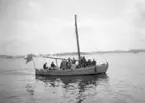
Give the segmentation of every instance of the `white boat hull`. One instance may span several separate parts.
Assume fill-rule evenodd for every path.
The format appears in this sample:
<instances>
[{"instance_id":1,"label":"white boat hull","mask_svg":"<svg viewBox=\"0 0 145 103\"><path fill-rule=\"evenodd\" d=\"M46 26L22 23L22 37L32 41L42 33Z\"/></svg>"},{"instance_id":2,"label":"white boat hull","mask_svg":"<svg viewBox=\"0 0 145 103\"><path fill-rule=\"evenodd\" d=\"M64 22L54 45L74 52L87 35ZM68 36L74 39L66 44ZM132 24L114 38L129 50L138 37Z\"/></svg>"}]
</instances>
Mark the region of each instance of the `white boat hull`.
<instances>
[{"instance_id":1,"label":"white boat hull","mask_svg":"<svg viewBox=\"0 0 145 103\"><path fill-rule=\"evenodd\" d=\"M36 75L52 76L66 76L71 75L69 76L74 75L91 75L95 74L106 73L109 65L108 62L105 64L104 64L88 67L83 68L79 68L72 70L73 69L65 70L50 70L44 69L46 70L42 69L36 69L35 71Z\"/></svg>"}]
</instances>

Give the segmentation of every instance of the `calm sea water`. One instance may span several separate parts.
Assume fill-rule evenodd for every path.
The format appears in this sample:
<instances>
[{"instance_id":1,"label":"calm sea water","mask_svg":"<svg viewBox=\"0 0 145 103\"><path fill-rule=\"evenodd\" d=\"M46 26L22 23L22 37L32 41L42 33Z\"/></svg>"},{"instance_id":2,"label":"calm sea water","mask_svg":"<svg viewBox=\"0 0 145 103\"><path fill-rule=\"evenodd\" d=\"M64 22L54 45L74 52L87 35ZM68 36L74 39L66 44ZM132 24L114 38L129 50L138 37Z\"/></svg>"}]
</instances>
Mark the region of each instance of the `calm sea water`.
<instances>
[{"instance_id":1,"label":"calm sea water","mask_svg":"<svg viewBox=\"0 0 145 103\"><path fill-rule=\"evenodd\" d=\"M22 59L0 59L0 103L145 103L145 53L131 54L133 53L128 53L124 54L106 54L102 57L101 55L97 55L85 56L89 58L95 58L99 64L104 61L104 57L110 63L109 68L106 74L101 75L89 76L79 76L57 77L36 77L34 71L32 62L25 64L25 61ZM37 68L41 68L44 62L50 63L52 61L42 58L38 58L34 60Z\"/></svg>"}]
</instances>

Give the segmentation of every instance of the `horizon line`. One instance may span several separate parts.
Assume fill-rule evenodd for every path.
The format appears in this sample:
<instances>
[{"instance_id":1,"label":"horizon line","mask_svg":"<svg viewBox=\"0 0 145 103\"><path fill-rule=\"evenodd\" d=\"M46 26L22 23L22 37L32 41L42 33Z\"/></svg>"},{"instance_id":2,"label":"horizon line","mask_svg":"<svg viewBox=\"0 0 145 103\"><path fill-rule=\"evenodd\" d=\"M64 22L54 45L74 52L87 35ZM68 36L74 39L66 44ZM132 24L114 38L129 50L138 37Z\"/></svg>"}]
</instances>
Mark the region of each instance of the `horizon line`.
<instances>
[{"instance_id":1,"label":"horizon line","mask_svg":"<svg viewBox=\"0 0 145 103\"><path fill-rule=\"evenodd\" d=\"M65 54L74 53L78 53L75 51L73 52L63 52L49 53L32 53L18 54L0 54L2 57L2 55L9 56L23 56L28 54L39 55L41 54L48 55L46 54L55 55L63 54L67 53ZM106 53L109 52L134 52L132 51L137 50L139 52L143 51L141 50L145 51L145 49L130 49L126 50L101 50L97 51L83 52L83 51L79 53L93 53L106 52Z\"/></svg>"}]
</instances>

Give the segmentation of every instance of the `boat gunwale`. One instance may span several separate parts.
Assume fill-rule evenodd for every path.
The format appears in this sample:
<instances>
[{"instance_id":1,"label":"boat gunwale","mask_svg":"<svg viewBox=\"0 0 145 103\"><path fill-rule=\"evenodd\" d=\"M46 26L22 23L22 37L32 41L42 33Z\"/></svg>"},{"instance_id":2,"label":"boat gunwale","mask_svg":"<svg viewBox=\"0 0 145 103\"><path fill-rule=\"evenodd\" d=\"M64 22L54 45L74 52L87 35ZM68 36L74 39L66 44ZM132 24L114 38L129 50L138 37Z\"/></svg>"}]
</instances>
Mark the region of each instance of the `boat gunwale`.
<instances>
[{"instance_id":1,"label":"boat gunwale","mask_svg":"<svg viewBox=\"0 0 145 103\"><path fill-rule=\"evenodd\" d=\"M68 75L51 75L39 74L34 74L37 76L49 76L47 77L52 76L57 77L57 76L61 77L59 76L63 77L68 76L86 76L93 75L106 74L106 72L103 72L99 73L95 73L87 74L83 74L79 75L81 74Z\"/></svg>"}]
</instances>

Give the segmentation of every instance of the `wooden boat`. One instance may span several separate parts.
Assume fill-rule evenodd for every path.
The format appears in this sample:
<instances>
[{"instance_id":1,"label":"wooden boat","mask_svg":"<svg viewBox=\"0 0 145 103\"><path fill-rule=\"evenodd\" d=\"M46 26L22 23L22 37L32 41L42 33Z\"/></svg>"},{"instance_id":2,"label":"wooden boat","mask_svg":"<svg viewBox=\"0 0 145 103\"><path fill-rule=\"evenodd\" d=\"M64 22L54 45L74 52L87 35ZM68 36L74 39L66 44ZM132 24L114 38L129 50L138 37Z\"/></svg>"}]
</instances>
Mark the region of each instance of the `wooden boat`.
<instances>
[{"instance_id":1,"label":"wooden boat","mask_svg":"<svg viewBox=\"0 0 145 103\"><path fill-rule=\"evenodd\" d=\"M107 61L106 63L105 63L98 65L91 66L78 68L66 70L61 70L61 69L57 67L57 68L54 69L56 70L42 69L35 69L35 74L37 75L52 76L66 76L70 75L68 76L77 75L91 75L103 73L106 73L109 65ZM80 51L79 43L79 39L77 25L77 17L75 14L75 26L76 36L77 42L78 58L79 59L78 62L82 61L81 60ZM53 58L57 61L58 58Z\"/></svg>"},{"instance_id":2,"label":"wooden boat","mask_svg":"<svg viewBox=\"0 0 145 103\"><path fill-rule=\"evenodd\" d=\"M60 76L64 76L79 75L93 75L97 74L106 73L107 70L109 65L108 62L106 63L94 66L87 67L83 68L84 67L75 69L61 70L56 69L58 70L41 69L36 69L36 75L44 75L44 76L48 75L51 76L49 75Z\"/></svg>"}]
</instances>

